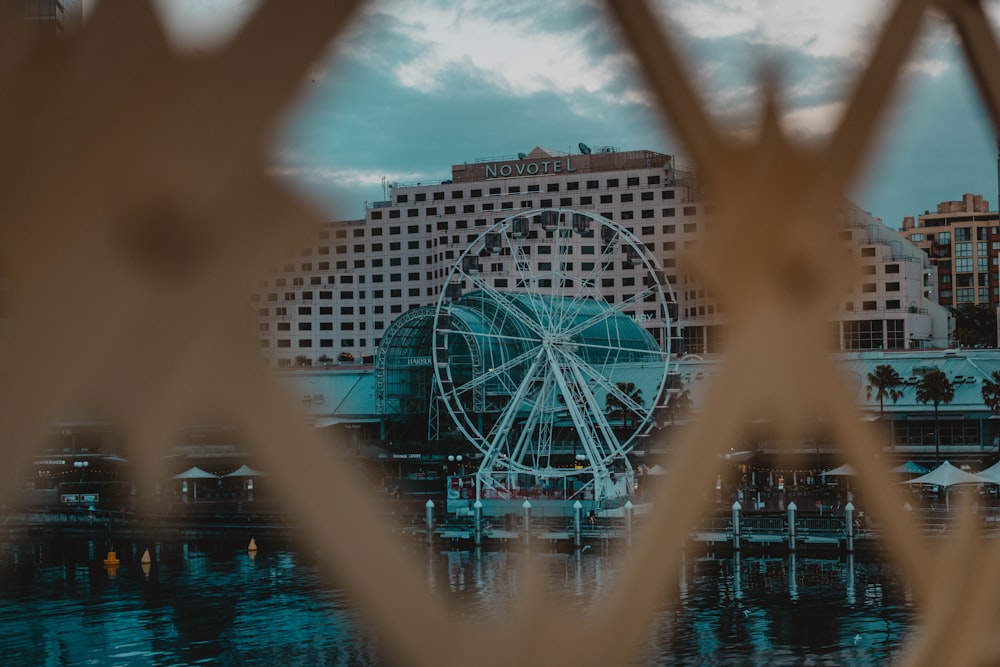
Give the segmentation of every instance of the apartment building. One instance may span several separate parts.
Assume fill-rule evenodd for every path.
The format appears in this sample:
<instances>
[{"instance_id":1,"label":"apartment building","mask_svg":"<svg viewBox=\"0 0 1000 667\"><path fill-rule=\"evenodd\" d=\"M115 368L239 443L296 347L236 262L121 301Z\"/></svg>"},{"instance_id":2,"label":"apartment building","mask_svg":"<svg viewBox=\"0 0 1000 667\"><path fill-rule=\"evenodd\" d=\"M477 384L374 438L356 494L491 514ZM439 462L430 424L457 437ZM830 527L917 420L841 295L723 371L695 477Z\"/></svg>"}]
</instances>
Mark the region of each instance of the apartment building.
<instances>
[{"instance_id":1,"label":"apartment building","mask_svg":"<svg viewBox=\"0 0 1000 667\"><path fill-rule=\"evenodd\" d=\"M940 202L934 214L927 210L923 215L904 218L902 235L926 253L938 271L937 300L942 306L955 307L965 304L989 305L994 311L1000 304L1000 275L998 269L1000 254L1000 229L997 212L989 212L989 202L980 195L966 193L961 200Z\"/></svg>"}]
</instances>

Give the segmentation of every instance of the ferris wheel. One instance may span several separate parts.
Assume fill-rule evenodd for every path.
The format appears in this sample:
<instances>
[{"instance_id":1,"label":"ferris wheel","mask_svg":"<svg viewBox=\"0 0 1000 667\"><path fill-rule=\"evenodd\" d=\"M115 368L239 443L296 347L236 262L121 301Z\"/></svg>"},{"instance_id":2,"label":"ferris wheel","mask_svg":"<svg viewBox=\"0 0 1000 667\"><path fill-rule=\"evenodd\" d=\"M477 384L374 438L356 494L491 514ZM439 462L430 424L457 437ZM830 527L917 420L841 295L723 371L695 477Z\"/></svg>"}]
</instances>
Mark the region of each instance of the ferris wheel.
<instances>
[{"instance_id":1,"label":"ferris wheel","mask_svg":"<svg viewBox=\"0 0 1000 667\"><path fill-rule=\"evenodd\" d=\"M634 475L626 454L652 429L657 408L665 407L676 299L657 260L637 237L610 219L588 212L546 208L519 212L489 227L455 260L435 309L433 330L434 370L436 393L462 435L483 453L476 485L488 497L513 497L522 488L569 488L566 479L572 477L583 497L604 500L626 499L634 489Z\"/></svg>"}]
</instances>

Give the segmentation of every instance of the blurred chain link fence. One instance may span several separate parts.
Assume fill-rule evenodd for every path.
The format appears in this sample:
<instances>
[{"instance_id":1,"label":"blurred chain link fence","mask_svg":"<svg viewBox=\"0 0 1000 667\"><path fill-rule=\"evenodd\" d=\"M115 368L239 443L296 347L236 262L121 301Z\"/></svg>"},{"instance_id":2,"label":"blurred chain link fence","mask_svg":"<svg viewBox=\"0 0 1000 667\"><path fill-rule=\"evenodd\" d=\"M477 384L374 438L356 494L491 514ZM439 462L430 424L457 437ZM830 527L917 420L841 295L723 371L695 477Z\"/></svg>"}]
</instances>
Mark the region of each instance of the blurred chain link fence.
<instances>
[{"instance_id":1,"label":"blurred chain link fence","mask_svg":"<svg viewBox=\"0 0 1000 667\"><path fill-rule=\"evenodd\" d=\"M979 3L972 0L901 0L894 6L836 129L824 145L803 146L781 132L776 83L766 72L761 83L766 99L756 140L735 142L711 121L659 17L641 0L610 0L609 12L619 23L664 114L714 195L714 230L688 259L688 267L728 305L732 335L728 358L696 420L666 463L672 472L613 592L585 618L553 604L528 567L519 604L509 617L456 622L445 601L429 594L422 576L378 517L351 473L259 363L246 307L246 290L284 250L295 248L319 225L318 215L266 172L270 134L308 70L348 21L358 2L264 2L233 39L215 52L182 56L172 50L148 1L101 1L81 30L40 47L15 17L18 3L6 0L0 24L0 262L4 279L7 329L0 359L1 488L10 490L57 418L75 410L99 411L120 428L128 456L138 464L139 488L151 488L176 429L204 415L227 419L245 434L246 445L281 485L283 501L328 560L329 576L348 589L384 641L393 663L435 665L474 661L478 664L621 664L630 655L639 660L649 621L676 584L680 543L701 509L690 501L716 479L718 455L739 441L749 420L769 413L787 441L799 436L800 414L829 419L835 440L859 471L858 483L885 529L889 547L924 613L908 647L906 664L997 664L1000 650L993 628L1000 619L1000 543L983 542L970 523L945 545L929 545L903 512L904 499L875 458L880 443L872 425L858 422L852 400L825 345L829 306L851 286L856 268L835 248L838 202L861 172L904 64L929 14L937 11L953 23L995 126L1000 116L1000 51Z\"/></svg>"}]
</instances>

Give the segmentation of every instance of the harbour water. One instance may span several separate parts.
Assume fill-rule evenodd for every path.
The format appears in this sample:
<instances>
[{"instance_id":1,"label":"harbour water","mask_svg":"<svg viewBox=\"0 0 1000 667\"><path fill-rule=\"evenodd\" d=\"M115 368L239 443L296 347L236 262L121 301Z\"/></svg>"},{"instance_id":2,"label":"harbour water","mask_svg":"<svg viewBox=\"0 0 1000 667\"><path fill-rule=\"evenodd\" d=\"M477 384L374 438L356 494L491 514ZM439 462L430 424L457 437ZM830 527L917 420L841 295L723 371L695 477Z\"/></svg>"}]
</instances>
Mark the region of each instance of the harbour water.
<instances>
[{"instance_id":1,"label":"harbour water","mask_svg":"<svg viewBox=\"0 0 1000 667\"><path fill-rule=\"evenodd\" d=\"M382 665L374 632L366 630L348 598L320 575L318 557L279 540L258 537L259 550L253 558L247 550L247 537L236 536L154 542L115 542L121 565L111 574L103 564L107 543L102 539L71 537L0 542L0 665ZM697 665L885 665L895 662L917 614L909 603L906 585L886 563L795 558L688 558L680 568L676 593L665 601L650 630L646 664ZM425 559L428 588L453 599L462 615L487 616L516 612L520 558L539 558L550 595L585 609L598 603L626 562L625 556L590 550L582 554L447 551L418 547L413 557ZM154 561L145 571L138 560L147 547Z\"/></svg>"}]
</instances>

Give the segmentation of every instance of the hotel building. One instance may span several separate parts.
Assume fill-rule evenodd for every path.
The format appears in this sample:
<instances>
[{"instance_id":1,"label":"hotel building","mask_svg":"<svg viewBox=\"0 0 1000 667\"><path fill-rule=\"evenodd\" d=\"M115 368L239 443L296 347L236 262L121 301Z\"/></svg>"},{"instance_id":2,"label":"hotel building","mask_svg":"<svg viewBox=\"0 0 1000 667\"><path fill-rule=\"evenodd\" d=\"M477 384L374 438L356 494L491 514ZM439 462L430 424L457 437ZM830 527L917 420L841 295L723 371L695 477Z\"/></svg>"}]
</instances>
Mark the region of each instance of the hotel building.
<instances>
[{"instance_id":1,"label":"hotel building","mask_svg":"<svg viewBox=\"0 0 1000 667\"><path fill-rule=\"evenodd\" d=\"M447 277L466 249L492 226L523 211L554 208L598 214L628 229L658 260L666 280L673 288L681 339L671 346L672 351L701 354L719 351L725 340L726 316L711 294L678 268L680 256L698 243L700 229L712 219L712 202L701 194L694 173L677 164L673 155L644 150L591 149L581 144L580 154L535 149L529 153L452 165L450 178L426 182L393 184L390 199L367 205L364 219L328 223L314 242L273 270L273 274L260 282L252 299L257 310L260 350L271 365L282 367L370 361L390 324L409 309L436 304ZM845 202L841 239L861 261L866 280L831 313L831 348L835 350L945 348L949 338L949 314L935 302L932 292L938 284L936 269L919 249L860 209ZM575 257L546 257L544 246L526 269L538 276L563 268L582 276L595 265L584 242ZM637 291L636 279L626 272L609 271L600 278L600 295L610 303L626 304ZM517 290L517 272L511 256L486 258L494 288ZM624 310L663 343L667 334L662 317L646 311L640 301Z\"/></svg>"}]
</instances>

